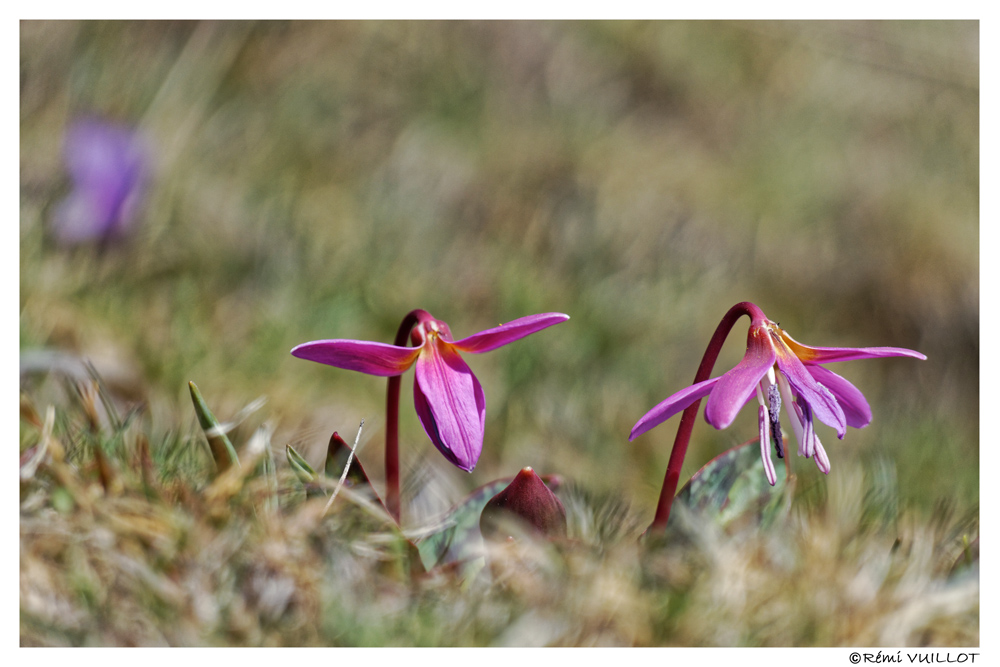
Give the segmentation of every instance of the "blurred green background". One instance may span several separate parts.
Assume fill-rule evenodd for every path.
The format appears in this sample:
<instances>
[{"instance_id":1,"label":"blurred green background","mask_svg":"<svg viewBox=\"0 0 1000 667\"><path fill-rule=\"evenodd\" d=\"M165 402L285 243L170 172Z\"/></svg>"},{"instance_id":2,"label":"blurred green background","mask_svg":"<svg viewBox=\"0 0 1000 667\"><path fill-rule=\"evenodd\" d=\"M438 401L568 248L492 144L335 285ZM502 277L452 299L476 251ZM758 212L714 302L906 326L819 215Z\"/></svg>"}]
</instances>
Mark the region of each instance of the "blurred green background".
<instances>
[{"instance_id":1,"label":"blurred green background","mask_svg":"<svg viewBox=\"0 0 1000 667\"><path fill-rule=\"evenodd\" d=\"M627 499L651 518L678 418L629 443L628 430L650 407L690 383L709 338L722 315L737 301L752 300L799 341L815 346L909 346L929 360L887 359L833 365L867 395L875 419L839 442L830 428L818 426L836 474L848 462L895 467L901 504L926 513L943 501L969 511L978 505L979 223L979 31L977 22L318 22L246 23L22 22L20 50L20 346L25 351L54 348L91 360L123 402L143 402L161 432L195 431L186 382L194 379L219 417L227 418L260 395L270 401L259 416L276 424L275 447L291 442L315 462L333 429L352 437L361 418L367 420L360 459L380 479L385 381L292 358L293 345L323 337L391 341L403 315L420 306L450 324L456 339L530 313L564 311L573 319L490 354L466 356L487 397L484 456L471 476L449 467L428 442L412 410L411 373L404 379L401 436L406 500L433 488L427 511L447 505L467 490L527 465ZM70 188L61 153L65 129L77 116L96 115L139 127L157 147L154 180L133 235L109 249L58 247L51 234L51 215ZM684 477L723 449L755 436L755 411L745 409L731 428L718 433L698 419ZM746 332L744 319L728 341L716 375L740 359ZM822 481L811 460L794 459L806 489Z\"/></svg>"}]
</instances>

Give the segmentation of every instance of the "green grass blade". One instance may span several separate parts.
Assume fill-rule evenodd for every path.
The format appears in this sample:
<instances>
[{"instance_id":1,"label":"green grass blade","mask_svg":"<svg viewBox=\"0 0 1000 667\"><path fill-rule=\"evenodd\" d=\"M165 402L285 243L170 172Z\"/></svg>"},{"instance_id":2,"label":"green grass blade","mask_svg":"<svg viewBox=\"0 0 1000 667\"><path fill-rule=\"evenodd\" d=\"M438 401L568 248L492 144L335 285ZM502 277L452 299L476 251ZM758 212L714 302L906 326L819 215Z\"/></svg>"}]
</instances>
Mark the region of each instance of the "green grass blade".
<instances>
[{"instance_id":1,"label":"green grass blade","mask_svg":"<svg viewBox=\"0 0 1000 667\"><path fill-rule=\"evenodd\" d=\"M239 466L238 456L234 447L224 431L220 423L208 407L195 383L190 380L189 387L195 411L198 417L200 425L205 433L218 472L222 473L233 465Z\"/></svg>"},{"instance_id":2,"label":"green grass blade","mask_svg":"<svg viewBox=\"0 0 1000 667\"><path fill-rule=\"evenodd\" d=\"M326 495L322 485L317 478L318 476L316 472L304 457L300 454L290 445L286 444L286 460L298 479L303 485L306 492L307 498L317 497Z\"/></svg>"}]
</instances>

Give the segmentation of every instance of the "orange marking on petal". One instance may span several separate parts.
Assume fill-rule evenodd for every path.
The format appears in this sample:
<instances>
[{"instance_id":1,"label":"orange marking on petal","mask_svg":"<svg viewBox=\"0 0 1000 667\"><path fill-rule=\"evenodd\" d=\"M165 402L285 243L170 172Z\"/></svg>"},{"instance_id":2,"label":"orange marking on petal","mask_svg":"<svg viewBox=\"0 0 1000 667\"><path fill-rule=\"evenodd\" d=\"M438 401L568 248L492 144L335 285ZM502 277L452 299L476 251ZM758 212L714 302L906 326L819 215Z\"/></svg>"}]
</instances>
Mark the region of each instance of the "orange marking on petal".
<instances>
[{"instance_id":1,"label":"orange marking on petal","mask_svg":"<svg viewBox=\"0 0 1000 667\"><path fill-rule=\"evenodd\" d=\"M797 342L793 339L782 329L776 327L783 343L785 348L796 356L802 361L812 361L818 356L814 349Z\"/></svg>"}]
</instances>

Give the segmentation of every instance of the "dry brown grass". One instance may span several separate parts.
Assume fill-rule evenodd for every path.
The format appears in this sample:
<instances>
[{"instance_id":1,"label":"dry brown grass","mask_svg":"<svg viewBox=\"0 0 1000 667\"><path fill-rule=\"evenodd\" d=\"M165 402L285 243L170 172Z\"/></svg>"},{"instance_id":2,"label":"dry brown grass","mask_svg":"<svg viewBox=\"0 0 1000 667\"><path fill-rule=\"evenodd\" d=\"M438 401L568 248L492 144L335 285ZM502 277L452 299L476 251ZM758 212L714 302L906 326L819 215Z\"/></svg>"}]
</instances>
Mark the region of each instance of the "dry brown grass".
<instances>
[{"instance_id":1,"label":"dry brown grass","mask_svg":"<svg viewBox=\"0 0 1000 667\"><path fill-rule=\"evenodd\" d=\"M241 464L202 483L196 475L166 480L151 459L141 418L109 435L109 425L71 419L83 432L48 427L26 400L27 439L47 443L37 468L22 475L20 537L21 644L28 645L433 645L959 646L978 645L979 564L954 568L962 542L976 528L946 515L931 525L885 512L874 520L868 515L873 480L846 466L829 479L827 498L816 502L801 494L786 515L765 529L748 521L727 530L711 521L679 525L668 538L650 536L640 541L641 521L619 498L595 497L576 486L559 487L569 516L569 539L546 542L528 538L486 549L486 567L471 575L448 565L426 572L394 524L356 490L345 488L327 515L325 496L307 500L296 476L281 462L272 476L263 465L268 448L249 444L241 449ZM101 467L93 454L117 437L121 444ZM94 445L68 449L63 441L91 437ZM53 424L57 409L45 411Z\"/></svg>"}]
</instances>

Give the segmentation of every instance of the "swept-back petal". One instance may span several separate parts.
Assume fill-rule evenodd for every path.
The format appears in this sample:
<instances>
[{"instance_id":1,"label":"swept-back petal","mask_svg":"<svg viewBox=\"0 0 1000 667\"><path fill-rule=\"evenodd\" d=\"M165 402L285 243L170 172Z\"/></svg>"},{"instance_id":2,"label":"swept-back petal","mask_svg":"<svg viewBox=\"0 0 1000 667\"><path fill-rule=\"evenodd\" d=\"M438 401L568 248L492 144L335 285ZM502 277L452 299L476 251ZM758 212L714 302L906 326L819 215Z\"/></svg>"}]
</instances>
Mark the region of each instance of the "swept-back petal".
<instances>
[{"instance_id":1,"label":"swept-back petal","mask_svg":"<svg viewBox=\"0 0 1000 667\"><path fill-rule=\"evenodd\" d=\"M485 398L480 384L464 361L450 343L436 338L417 360L415 368L414 399L417 413L428 436L441 453L452 463L463 470L470 471L475 467L482 450L485 421Z\"/></svg>"},{"instance_id":2,"label":"swept-back petal","mask_svg":"<svg viewBox=\"0 0 1000 667\"><path fill-rule=\"evenodd\" d=\"M769 335L765 329L752 326L748 332L746 353L738 365L719 378L717 386L713 389L706 405L705 414L706 421L717 429L724 429L730 425L739 411L754 392L757 384L775 362L775 351L769 339Z\"/></svg>"},{"instance_id":3,"label":"swept-back petal","mask_svg":"<svg viewBox=\"0 0 1000 667\"><path fill-rule=\"evenodd\" d=\"M806 402L816 417L826 424L836 429L839 438L843 438L846 431L846 421L844 413L832 392L816 381L796 355L786 347L779 343L779 350L777 356L778 369L785 375L797 395Z\"/></svg>"},{"instance_id":4,"label":"swept-back petal","mask_svg":"<svg viewBox=\"0 0 1000 667\"><path fill-rule=\"evenodd\" d=\"M634 426L629 437L630 441L660 424L698 400L709 394L720 378L714 378L690 386L674 394L657 405L643 416Z\"/></svg>"},{"instance_id":5,"label":"swept-back petal","mask_svg":"<svg viewBox=\"0 0 1000 667\"><path fill-rule=\"evenodd\" d=\"M457 348L463 351L475 353L487 352L507 344L558 323L568 320L570 316L560 313L546 313L523 317L494 328L488 329L452 343Z\"/></svg>"},{"instance_id":6,"label":"swept-back petal","mask_svg":"<svg viewBox=\"0 0 1000 667\"><path fill-rule=\"evenodd\" d=\"M413 363L420 353L421 347L412 348L374 342L350 340L319 340L305 343L297 346L290 351L293 356L341 368L383 377L399 375L406 371Z\"/></svg>"},{"instance_id":7,"label":"swept-back petal","mask_svg":"<svg viewBox=\"0 0 1000 667\"><path fill-rule=\"evenodd\" d=\"M809 364L804 367L817 381L832 392L843 411L847 425L856 428L863 428L871 422L872 416L871 408L862 393L849 381L833 372L821 366Z\"/></svg>"},{"instance_id":8,"label":"swept-back petal","mask_svg":"<svg viewBox=\"0 0 1000 667\"><path fill-rule=\"evenodd\" d=\"M790 337L786 332L782 331L781 335L782 339L795 355L804 362L815 364L821 364L842 361L875 358L902 356L926 360L926 356L916 351L903 348L889 347L848 348L826 347L812 347L801 344Z\"/></svg>"}]
</instances>

